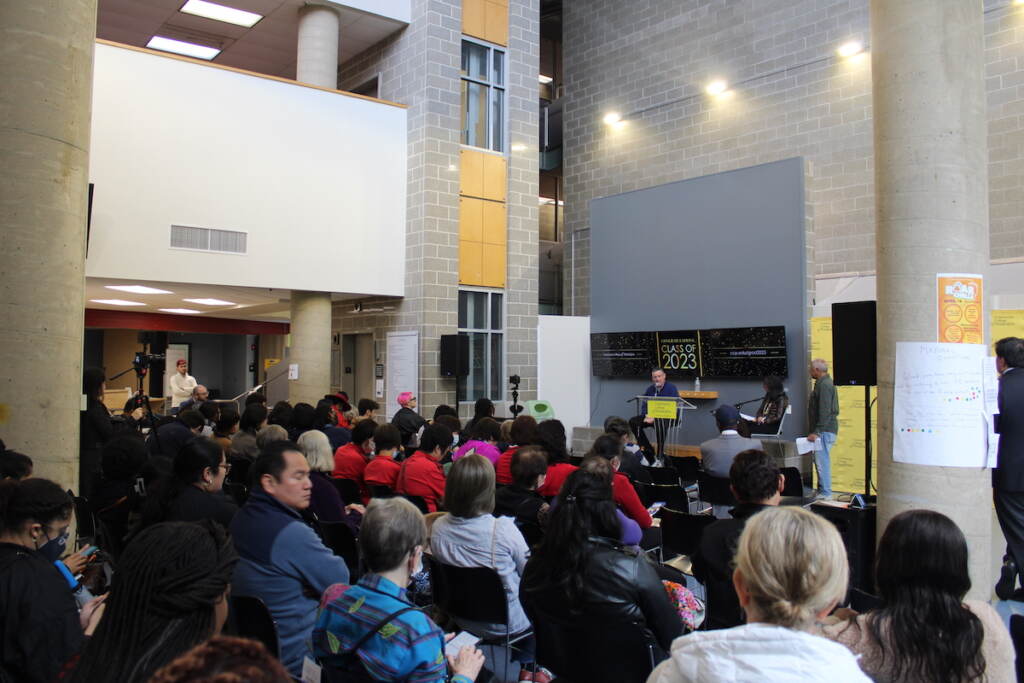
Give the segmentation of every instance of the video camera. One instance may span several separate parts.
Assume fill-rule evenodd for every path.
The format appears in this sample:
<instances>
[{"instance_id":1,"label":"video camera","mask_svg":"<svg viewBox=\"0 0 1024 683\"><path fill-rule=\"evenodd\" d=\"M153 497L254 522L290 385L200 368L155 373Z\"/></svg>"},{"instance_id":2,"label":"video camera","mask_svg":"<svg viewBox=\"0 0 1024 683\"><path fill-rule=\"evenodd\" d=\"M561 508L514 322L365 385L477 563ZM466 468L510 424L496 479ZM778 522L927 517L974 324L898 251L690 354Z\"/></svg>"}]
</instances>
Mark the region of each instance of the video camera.
<instances>
[{"instance_id":1,"label":"video camera","mask_svg":"<svg viewBox=\"0 0 1024 683\"><path fill-rule=\"evenodd\" d=\"M162 360L166 358L165 354L150 354L142 352L136 352L133 359L132 364L135 372L138 377L144 377L147 373L153 361L158 360Z\"/></svg>"}]
</instances>

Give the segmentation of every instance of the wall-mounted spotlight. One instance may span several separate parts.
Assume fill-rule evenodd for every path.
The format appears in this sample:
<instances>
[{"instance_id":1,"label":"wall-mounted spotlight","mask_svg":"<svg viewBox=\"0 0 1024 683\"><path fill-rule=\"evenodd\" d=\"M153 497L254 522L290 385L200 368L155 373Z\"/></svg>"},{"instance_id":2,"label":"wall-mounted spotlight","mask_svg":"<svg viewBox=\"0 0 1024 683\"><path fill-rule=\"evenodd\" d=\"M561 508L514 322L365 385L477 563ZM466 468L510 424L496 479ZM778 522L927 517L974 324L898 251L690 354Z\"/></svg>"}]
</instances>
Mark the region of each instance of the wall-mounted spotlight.
<instances>
[{"instance_id":1,"label":"wall-mounted spotlight","mask_svg":"<svg viewBox=\"0 0 1024 683\"><path fill-rule=\"evenodd\" d=\"M855 40L853 41L849 41L841 45L837 50L837 54L842 58L847 58L855 56L863 52L864 48L863 43Z\"/></svg>"},{"instance_id":2,"label":"wall-mounted spotlight","mask_svg":"<svg viewBox=\"0 0 1024 683\"><path fill-rule=\"evenodd\" d=\"M728 89L728 83L722 79L716 79L706 84L705 90L708 95L717 96L725 93Z\"/></svg>"},{"instance_id":3,"label":"wall-mounted spotlight","mask_svg":"<svg viewBox=\"0 0 1024 683\"><path fill-rule=\"evenodd\" d=\"M603 117L603 122L608 125L614 125L622 121L622 115L617 112L610 112Z\"/></svg>"}]
</instances>

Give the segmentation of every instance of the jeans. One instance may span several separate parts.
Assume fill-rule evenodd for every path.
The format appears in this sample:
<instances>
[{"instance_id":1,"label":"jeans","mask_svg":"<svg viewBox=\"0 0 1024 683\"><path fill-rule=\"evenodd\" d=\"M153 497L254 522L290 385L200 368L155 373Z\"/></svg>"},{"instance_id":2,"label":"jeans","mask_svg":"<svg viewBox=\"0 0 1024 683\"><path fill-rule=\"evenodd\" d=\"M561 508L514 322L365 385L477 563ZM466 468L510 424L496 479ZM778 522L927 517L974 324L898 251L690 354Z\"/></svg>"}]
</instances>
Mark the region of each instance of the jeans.
<instances>
[{"instance_id":1,"label":"jeans","mask_svg":"<svg viewBox=\"0 0 1024 683\"><path fill-rule=\"evenodd\" d=\"M817 491L824 496L832 496L832 489L830 451L837 438L837 434L829 432L819 432L818 437L821 444L821 449L814 452L815 467L817 472L818 482Z\"/></svg>"}]
</instances>

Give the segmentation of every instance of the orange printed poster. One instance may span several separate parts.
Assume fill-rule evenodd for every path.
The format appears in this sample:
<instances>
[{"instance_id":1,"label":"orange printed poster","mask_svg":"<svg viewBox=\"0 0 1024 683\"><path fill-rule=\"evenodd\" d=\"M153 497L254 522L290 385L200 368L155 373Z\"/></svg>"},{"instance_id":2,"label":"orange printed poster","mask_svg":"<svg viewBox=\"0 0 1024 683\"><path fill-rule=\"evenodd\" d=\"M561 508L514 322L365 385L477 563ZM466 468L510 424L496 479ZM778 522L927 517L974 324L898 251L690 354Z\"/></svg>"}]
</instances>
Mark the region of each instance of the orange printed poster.
<instances>
[{"instance_id":1,"label":"orange printed poster","mask_svg":"<svg viewBox=\"0 0 1024 683\"><path fill-rule=\"evenodd\" d=\"M945 343L983 344L983 279L981 275L969 274L937 274L938 328L937 341Z\"/></svg>"}]
</instances>

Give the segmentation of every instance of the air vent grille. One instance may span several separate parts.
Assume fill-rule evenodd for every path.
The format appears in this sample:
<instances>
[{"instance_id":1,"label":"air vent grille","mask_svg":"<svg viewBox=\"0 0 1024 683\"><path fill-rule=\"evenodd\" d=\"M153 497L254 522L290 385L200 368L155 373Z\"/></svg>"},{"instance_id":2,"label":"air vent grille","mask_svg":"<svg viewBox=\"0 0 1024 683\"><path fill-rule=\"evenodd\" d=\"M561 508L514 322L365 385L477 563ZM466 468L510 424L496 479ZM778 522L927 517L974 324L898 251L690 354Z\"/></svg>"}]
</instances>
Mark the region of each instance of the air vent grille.
<instances>
[{"instance_id":1,"label":"air vent grille","mask_svg":"<svg viewBox=\"0 0 1024 683\"><path fill-rule=\"evenodd\" d=\"M176 225L172 225L170 235L170 247L175 248L241 254L247 253L247 233L243 232Z\"/></svg>"}]
</instances>

